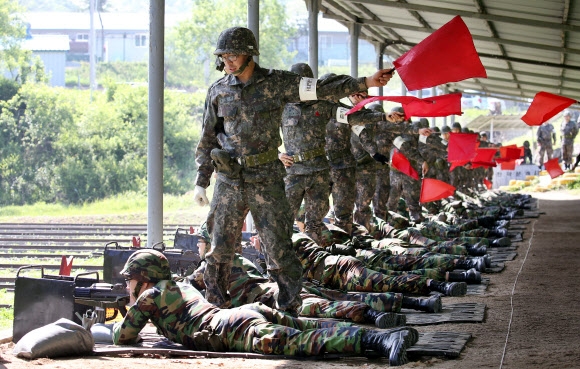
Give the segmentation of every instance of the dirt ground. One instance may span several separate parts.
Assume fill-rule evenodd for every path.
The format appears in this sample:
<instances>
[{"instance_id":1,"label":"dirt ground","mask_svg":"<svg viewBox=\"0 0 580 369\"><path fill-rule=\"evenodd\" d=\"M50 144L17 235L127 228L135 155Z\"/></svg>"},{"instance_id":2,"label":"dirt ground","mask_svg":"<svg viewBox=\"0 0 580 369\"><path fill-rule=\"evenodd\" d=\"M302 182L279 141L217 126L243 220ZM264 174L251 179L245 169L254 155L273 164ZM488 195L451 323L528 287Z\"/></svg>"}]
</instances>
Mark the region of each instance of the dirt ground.
<instances>
[{"instance_id":1,"label":"dirt ground","mask_svg":"<svg viewBox=\"0 0 580 369\"><path fill-rule=\"evenodd\" d=\"M524 241L520 243L515 260L507 262L504 270L500 273L486 275L491 279L486 294L481 296L473 295L457 298L446 298L446 302L479 302L487 305L485 322L480 324L446 324L417 327L420 332L432 331L469 332L472 337L458 359L425 357L407 364L400 368L506 368L519 369L542 368L553 366L560 368L580 368L580 337L578 333L579 299L576 286L580 285L579 267L580 263L578 239L580 235L580 218L577 213L580 206L580 197L563 192L533 194L539 201L539 209L546 213L535 219L531 219L524 234ZM164 357L90 357L59 359L22 360L11 355L12 344L2 344L0 348L0 369L43 368L83 368L115 369L134 368L142 364L148 368L179 368L203 366L207 368L242 369L317 367L321 369L356 367L373 368L387 365L381 362L362 360L303 361L293 360L212 359Z\"/></svg>"}]
</instances>

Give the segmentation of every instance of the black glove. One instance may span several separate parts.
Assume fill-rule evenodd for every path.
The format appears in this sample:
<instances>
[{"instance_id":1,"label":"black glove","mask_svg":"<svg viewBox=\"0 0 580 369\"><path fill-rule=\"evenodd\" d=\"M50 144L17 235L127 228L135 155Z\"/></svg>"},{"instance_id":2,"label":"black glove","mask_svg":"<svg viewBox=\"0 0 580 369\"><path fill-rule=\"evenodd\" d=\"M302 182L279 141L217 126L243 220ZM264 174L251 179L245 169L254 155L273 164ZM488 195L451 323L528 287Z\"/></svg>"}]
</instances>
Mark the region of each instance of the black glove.
<instances>
[{"instance_id":1,"label":"black glove","mask_svg":"<svg viewBox=\"0 0 580 369\"><path fill-rule=\"evenodd\" d=\"M389 161L388 157L385 156L379 153L375 153L372 157L377 161L384 165L388 164Z\"/></svg>"}]
</instances>

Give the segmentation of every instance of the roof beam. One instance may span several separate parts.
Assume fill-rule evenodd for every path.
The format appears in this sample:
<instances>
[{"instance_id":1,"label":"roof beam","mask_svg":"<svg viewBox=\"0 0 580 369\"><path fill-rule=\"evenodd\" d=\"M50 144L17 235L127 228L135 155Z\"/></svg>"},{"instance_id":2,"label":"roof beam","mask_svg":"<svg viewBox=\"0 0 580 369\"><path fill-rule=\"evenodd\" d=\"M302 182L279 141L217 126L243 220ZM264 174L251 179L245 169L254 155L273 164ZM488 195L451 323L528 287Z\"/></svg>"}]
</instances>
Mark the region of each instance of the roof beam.
<instances>
[{"instance_id":1,"label":"roof beam","mask_svg":"<svg viewBox=\"0 0 580 369\"><path fill-rule=\"evenodd\" d=\"M542 50L560 52L571 54L576 54L580 55L580 49L575 49L564 47L554 46L543 44L532 43L514 40L503 39L498 37L481 36L477 35L472 35L473 40L495 43L500 43L506 45L511 45ZM374 25L387 28L398 29L420 32L431 33L435 31L431 28L412 26L371 19L364 19L356 17L352 17L348 19L344 19L339 16L325 13L322 17L336 20L340 22L351 21L349 22L355 21L364 25Z\"/></svg>"},{"instance_id":2,"label":"roof beam","mask_svg":"<svg viewBox=\"0 0 580 369\"><path fill-rule=\"evenodd\" d=\"M475 12L464 11L455 9L444 8L414 4L404 3L392 1L376 0L349 0L352 2L387 7L391 7L409 10L422 11L453 16L459 15L464 18L468 18L507 23L525 25L525 26L546 28L555 29L559 29L567 31L580 31L580 26L576 26L565 24L513 17L488 14L482 14Z\"/></svg>"},{"instance_id":3,"label":"roof beam","mask_svg":"<svg viewBox=\"0 0 580 369\"><path fill-rule=\"evenodd\" d=\"M516 70L517 71L513 71L519 75L524 76L525 76L541 78L550 79L552 80L558 77L556 76L526 71ZM510 73L504 69L504 68L492 67L485 67L486 71L505 72ZM568 77L567 76L566 81L576 83L580 83L580 79L572 78Z\"/></svg>"}]
</instances>

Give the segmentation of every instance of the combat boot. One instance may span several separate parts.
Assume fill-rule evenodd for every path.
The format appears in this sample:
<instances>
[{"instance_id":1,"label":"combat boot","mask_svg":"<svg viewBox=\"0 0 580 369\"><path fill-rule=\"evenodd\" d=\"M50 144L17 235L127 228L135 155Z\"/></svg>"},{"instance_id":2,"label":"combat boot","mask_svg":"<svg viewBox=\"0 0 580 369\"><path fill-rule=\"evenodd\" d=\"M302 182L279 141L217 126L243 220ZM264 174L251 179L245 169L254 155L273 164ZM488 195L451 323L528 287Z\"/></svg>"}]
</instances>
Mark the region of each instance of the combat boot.
<instances>
[{"instance_id":1,"label":"combat boot","mask_svg":"<svg viewBox=\"0 0 580 369\"><path fill-rule=\"evenodd\" d=\"M486 268L486 265L484 257L467 257L462 260L461 259L456 262L454 270L455 269L459 269L468 270L473 268L478 271L481 272L485 272Z\"/></svg>"},{"instance_id":2,"label":"combat boot","mask_svg":"<svg viewBox=\"0 0 580 369\"><path fill-rule=\"evenodd\" d=\"M503 237L507 237L508 235L507 229L499 227L497 227L489 230L489 236L492 237L499 238Z\"/></svg>"},{"instance_id":3,"label":"combat boot","mask_svg":"<svg viewBox=\"0 0 580 369\"><path fill-rule=\"evenodd\" d=\"M403 296L402 304L402 308L410 309L427 312L428 313L440 313L442 310L442 303L440 294L435 294L427 298L421 297L417 297Z\"/></svg>"},{"instance_id":4,"label":"combat boot","mask_svg":"<svg viewBox=\"0 0 580 369\"><path fill-rule=\"evenodd\" d=\"M406 337L409 333L405 330L398 331L387 333L367 331L363 331L361 338L361 349L364 353L365 350L372 350L377 352L384 356L389 358L389 366L398 366L406 364L408 361L406 351Z\"/></svg>"},{"instance_id":5,"label":"combat boot","mask_svg":"<svg viewBox=\"0 0 580 369\"><path fill-rule=\"evenodd\" d=\"M468 284L481 284L482 278L481 273L473 268L466 271L452 271L448 272L448 276L447 281L450 282L464 282Z\"/></svg>"},{"instance_id":6,"label":"combat boot","mask_svg":"<svg viewBox=\"0 0 580 369\"><path fill-rule=\"evenodd\" d=\"M462 296L466 295L467 289L467 284L464 282L441 282L430 279L429 289L432 291L439 292L447 296L453 297Z\"/></svg>"},{"instance_id":7,"label":"combat boot","mask_svg":"<svg viewBox=\"0 0 580 369\"><path fill-rule=\"evenodd\" d=\"M490 228L494 227L498 227L505 228L509 227L510 223L509 220L497 220Z\"/></svg>"},{"instance_id":8,"label":"combat boot","mask_svg":"<svg viewBox=\"0 0 580 369\"><path fill-rule=\"evenodd\" d=\"M382 312L375 310L371 308L367 308L364 312L364 319L366 323L372 323L378 328L382 329L395 327L400 326L404 326L406 323L406 316L403 314L399 314L392 312Z\"/></svg>"},{"instance_id":9,"label":"combat boot","mask_svg":"<svg viewBox=\"0 0 580 369\"><path fill-rule=\"evenodd\" d=\"M494 227L495 219L494 217L488 216L481 216L477 218L477 220L478 226L486 228L490 228Z\"/></svg>"},{"instance_id":10,"label":"combat boot","mask_svg":"<svg viewBox=\"0 0 580 369\"><path fill-rule=\"evenodd\" d=\"M498 247L506 247L511 245L511 239L508 237L500 237L502 238L498 238L491 241L491 246Z\"/></svg>"},{"instance_id":11,"label":"combat boot","mask_svg":"<svg viewBox=\"0 0 580 369\"><path fill-rule=\"evenodd\" d=\"M466 247L467 251L470 256L481 256L486 255L487 251L487 246L481 242L480 242L473 245L467 245Z\"/></svg>"}]
</instances>

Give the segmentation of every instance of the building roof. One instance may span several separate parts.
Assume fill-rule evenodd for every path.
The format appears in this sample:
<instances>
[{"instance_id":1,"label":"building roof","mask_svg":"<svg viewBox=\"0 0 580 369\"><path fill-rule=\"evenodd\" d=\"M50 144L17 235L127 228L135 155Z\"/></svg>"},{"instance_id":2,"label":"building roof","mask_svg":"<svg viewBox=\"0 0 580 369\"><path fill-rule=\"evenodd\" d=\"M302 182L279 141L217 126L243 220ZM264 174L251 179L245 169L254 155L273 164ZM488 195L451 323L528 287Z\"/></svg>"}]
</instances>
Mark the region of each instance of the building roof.
<instances>
[{"instance_id":1,"label":"building roof","mask_svg":"<svg viewBox=\"0 0 580 369\"><path fill-rule=\"evenodd\" d=\"M580 0L422 0L402 1L366 0L321 0L321 10L327 18L334 19L346 25L355 23L361 25L361 37L374 43L392 44L385 49L385 53L394 59L406 52L433 32L458 15L465 21L473 37L476 48L489 77L472 79L448 84L449 89L460 91L472 90L479 94L501 98L509 97L528 102L539 90L574 98L580 94Z\"/></svg>"},{"instance_id":2,"label":"building roof","mask_svg":"<svg viewBox=\"0 0 580 369\"><path fill-rule=\"evenodd\" d=\"M35 51L69 51L70 47L70 40L68 35L35 35L30 39L26 39L23 43L23 48L28 50Z\"/></svg>"}]
</instances>

